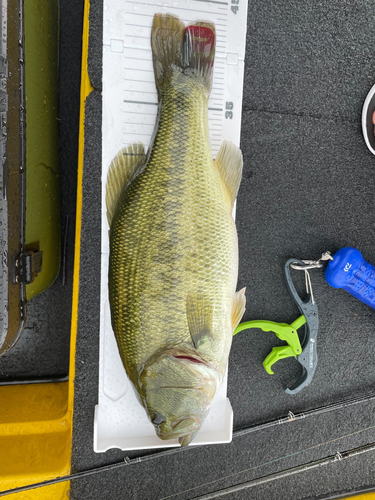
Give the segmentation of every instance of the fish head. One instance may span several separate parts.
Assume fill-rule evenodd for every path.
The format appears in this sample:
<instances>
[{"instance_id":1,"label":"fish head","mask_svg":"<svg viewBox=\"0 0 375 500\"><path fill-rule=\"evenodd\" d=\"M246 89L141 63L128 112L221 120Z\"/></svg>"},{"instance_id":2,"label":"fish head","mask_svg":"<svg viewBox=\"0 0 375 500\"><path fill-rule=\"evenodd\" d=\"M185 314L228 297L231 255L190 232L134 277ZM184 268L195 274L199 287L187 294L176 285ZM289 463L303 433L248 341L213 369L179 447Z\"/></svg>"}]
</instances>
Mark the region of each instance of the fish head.
<instances>
[{"instance_id":1,"label":"fish head","mask_svg":"<svg viewBox=\"0 0 375 500\"><path fill-rule=\"evenodd\" d=\"M201 427L209 411L212 400L222 381L222 374L213 367L189 353L183 352L165 352L159 356L143 370L141 377L142 399L149 417L155 428L157 434L162 440L179 439L181 446L187 446L194 438Z\"/></svg>"}]
</instances>

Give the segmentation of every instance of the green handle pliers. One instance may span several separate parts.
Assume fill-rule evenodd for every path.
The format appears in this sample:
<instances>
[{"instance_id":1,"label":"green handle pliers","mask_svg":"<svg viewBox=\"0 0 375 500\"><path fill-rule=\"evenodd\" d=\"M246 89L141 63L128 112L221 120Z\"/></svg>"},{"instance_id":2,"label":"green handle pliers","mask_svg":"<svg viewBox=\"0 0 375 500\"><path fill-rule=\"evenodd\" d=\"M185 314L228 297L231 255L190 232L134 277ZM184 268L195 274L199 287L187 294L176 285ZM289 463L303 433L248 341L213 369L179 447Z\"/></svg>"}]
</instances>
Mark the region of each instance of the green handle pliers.
<instances>
[{"instance_id":1,"label":"green handle pliers","mask_svg":"<svg viewBox=\"0 0 375 500\"><path fill-rule=\"evenodd\" d=\"M255 320L242 323L235 330L234 335L235 335L243 330L253 328L258 328L266 332L274 332L279 339L288 342L287 346L274 347L263 363L264 368L269 374L273 374L272 365L279 360L290 357L296 357L300 355L302 351L301 343L300 342L297 331L300 327L306 323L306 318L302 315L290 325L285 323L280 323L264 320Z\"/></svg>"},{"instance_id":2,"label":"green handle pliers","mask_svg":"<svg viewBox=\"0 0 375 500\"><path fill-rule=\"evenodd\" d=\"M302 367L302 372L298 379L289 387L284 390L289 394L295 394L305 387L309 385L314 375L317 365L317 336L319 323L317 306L312 296L311 289L307 288L307 294L305 300L302 301L296 291L290 275L290 266L296 263L304 268L305 263L298 259L289 259L285 265L284 269L287 286L301 313L301 316L291 324L260 320L251 321L240 324L235 330L234 335L243 330L250 328L259 328L266 332L271 331L275 333L279 339L287 342L288 346L274 347L263 363L264 367L269 374L273 374L272 365L277 361L289 357L295 357ZM300 341L297 330L304 325L305 328Z\"/></svg>"}]
</instances>

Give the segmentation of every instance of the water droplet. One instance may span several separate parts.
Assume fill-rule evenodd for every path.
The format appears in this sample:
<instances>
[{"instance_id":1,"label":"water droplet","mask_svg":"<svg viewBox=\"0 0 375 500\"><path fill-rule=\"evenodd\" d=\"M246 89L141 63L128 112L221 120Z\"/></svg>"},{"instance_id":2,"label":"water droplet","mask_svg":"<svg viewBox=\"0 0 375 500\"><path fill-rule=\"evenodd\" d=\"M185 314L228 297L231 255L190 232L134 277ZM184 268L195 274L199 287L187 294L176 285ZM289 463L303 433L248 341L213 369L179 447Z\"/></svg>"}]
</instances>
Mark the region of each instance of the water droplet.
<instances>
[{"instance_id":1,"label":"water droplet","mask_svg":"<svg viewBox=\"0 0 375 500\"><path fill-rule=\"evenodd\" d=\"M133 8L133 10L137 10L138 9L137 5L134 5Z\"/></svg>"},{"instance_id":2,"label":"water droplet","mask_svg":"<svg viewBox=\"0 0 375 500\"><path fill-rule=\"evenodd\" d=\"M106 10L108 10L108 6L106 3L104 6L105 11Z\"/></svg>"}]
</instances>

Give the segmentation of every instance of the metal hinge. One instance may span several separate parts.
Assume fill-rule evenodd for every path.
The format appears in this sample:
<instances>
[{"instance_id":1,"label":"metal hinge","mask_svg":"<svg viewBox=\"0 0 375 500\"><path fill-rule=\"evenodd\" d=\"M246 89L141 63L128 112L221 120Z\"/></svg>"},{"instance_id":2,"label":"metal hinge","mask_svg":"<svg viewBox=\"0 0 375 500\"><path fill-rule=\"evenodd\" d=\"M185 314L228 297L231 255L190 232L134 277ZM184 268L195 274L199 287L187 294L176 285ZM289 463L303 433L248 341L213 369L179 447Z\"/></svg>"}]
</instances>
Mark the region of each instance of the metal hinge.
<instances>
[{"instance_id":1,"label":"metal hinge","mask_svg":"<svg viewBox=\"0 0 375 500\"><path fill-rule=\"evenodd\" d=\"M14 282L17 283L28 284L32 283L37 275L42 269L42 264L43 252L39 251L35 252L30 251L23 253L15 260L14 265Z\"/></svg>"}]
</instances>

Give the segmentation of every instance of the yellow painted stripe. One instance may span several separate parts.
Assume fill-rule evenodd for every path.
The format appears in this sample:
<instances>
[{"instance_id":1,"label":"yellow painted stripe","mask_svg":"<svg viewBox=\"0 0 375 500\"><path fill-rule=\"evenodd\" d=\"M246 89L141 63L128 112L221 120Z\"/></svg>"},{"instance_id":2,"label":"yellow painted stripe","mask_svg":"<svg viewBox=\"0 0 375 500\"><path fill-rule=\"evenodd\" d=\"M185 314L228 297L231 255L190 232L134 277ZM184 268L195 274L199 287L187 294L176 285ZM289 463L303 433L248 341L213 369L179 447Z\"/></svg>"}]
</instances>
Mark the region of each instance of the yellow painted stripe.
<instances>
[{"instance_id":1,"label":"yellow painted stripe","mask_svg":"<svg viewBox=\"0 0 375 500\"><path fill-rule=\"evenodd\" d=\"M89 23L89 10L90 4L89 0L85 0L83 37L82 56L81 83L80 129L79 134L78 168L77 181L77 195L76 218L75 250L74 265L73 290L72 313L71 332L70 355L69 378L69 407L73 408L74 398L75 357L76 349L79 297L80 254L81 242L82 197L82 187L84 154L84 137L85 115L85 105L86 99L93 89L88 74L88 65L87 61L88 55Z\"/></svg>"},{"instance_id":2,"label":"yellow painted stripe","mask_svg":"<svg viewBox=\"0 0 375 500\"><path fill-rule=\"evenodd\" d=\"M80 113L78 163L77 184L76 219L75 246L73 288L70 353L69 376L69 392L68 407L71 412L70 418L72 423L73 418L74 396L75 362L77 334L79 299L80 256L81 242L82 206L82 187L84 156L85 109L86 99L93 89L89 78L88 69L89 20L90 0L85 0L84 11L82 45L81 87L80 94ZM72 444L72 424L70 430L70 441ZM70 449L70 463L71 461L71 447Z\"/></svg>"}]
</instances>

